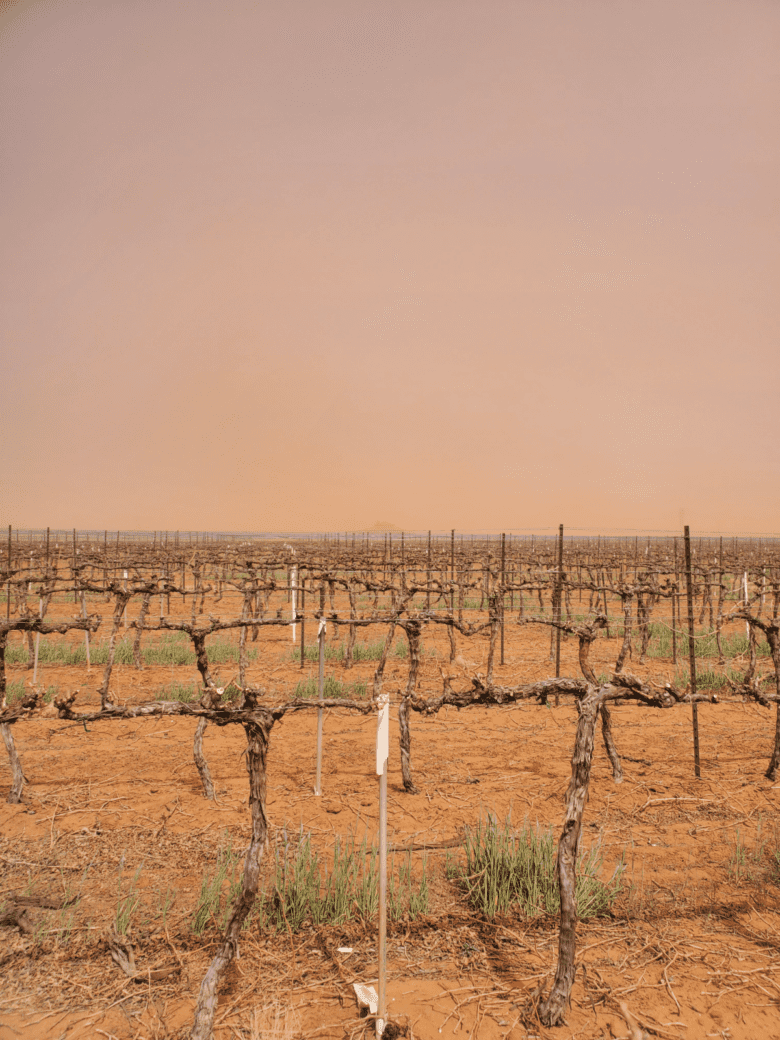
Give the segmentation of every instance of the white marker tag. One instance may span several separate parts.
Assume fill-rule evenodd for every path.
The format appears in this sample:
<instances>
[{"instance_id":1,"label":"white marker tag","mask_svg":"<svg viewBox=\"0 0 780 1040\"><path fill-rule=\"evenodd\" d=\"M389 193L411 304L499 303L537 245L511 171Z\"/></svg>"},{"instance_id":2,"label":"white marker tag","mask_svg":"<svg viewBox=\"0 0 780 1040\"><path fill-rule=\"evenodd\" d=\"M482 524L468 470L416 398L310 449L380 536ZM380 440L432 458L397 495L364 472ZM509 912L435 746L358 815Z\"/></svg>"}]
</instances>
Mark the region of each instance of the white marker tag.
<instances>
[{"instance_id":1,"label":"white marker tag","mask_svg":"<svg viewBox=\"0 0 780 1040\"><path fill-rule=\"evenodd\" d=\"M380 694L377 701L378 705L376 756L376 771L378 776L383 775L389 755L389 694Z\"/></svg>"},{"instance_id":2,"label":"white marker tag","mask_svg":"<svg viewBox=\"0 0 780 1040\"><path fill-rule=\"evenodd\" d=\"M353 989L357 998L358 1007L368 1009L369 1013L374 1015L377 1013L378 1001L378 996L374 987L357 983L353 983Z\"/></svg>"}]
</instances>

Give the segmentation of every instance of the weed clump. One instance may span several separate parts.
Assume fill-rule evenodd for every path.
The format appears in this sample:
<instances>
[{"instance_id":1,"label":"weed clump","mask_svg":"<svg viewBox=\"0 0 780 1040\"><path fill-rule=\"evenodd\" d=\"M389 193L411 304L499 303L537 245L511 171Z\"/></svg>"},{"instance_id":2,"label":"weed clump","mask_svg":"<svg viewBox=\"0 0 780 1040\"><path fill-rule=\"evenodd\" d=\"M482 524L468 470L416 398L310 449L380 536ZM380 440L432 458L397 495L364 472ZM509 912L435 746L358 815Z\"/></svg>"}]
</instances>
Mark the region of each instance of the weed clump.
<instances>
[{"instance_id":1,"label":"weed clump","mask_svg":"<svg viewBox=\"0 0 780 1040\"><path fill-rule=\"evenodd\" d=\"M244 926L255 920L260 928L297 933L307 921L315 925L341 924L354 920L369 921L377 915L379 902L378 846L365 835L359 842L354 832L344 838L336 836L332 859L324 857L313 846L310 832L289 833L285 827L274 843L271 871ZM199 897L190 919L194 934L202 934L210 922L223 930L241 889L241 856L229 843L218 851L215 866L204 872ZM424 860L421 879L414 880L410 853L396 874L394 857L388 881L388 910L391 920L412 919L428 911L429 902L427 868Z\"/></svg>"},{"instance_id":2,"label":"weed clump","mask_svg":"<svg viewBox=\"0 0 780 1040\"><path fill-rule=\"evenodd\" d=\"M490 918L508 912L516 905L526 916L535 916L541 913L556 914L560 911L560 897L556 872L557 851L552 829L534 828L526 821L517 833L512 828L509 818L500 826L494 814L488 814L486 820L480 820L475 828L467 828L464 846L467 866L460 878L472 906ZM624 869L623 860L619 861L609 881L605 883L598 876L604 862L600 849L597 844L578 858L575 896L578 918L584 919L602 914L610 909L620 891Z\"/></svg>"},{"instance_id":3,"label":"weed clump","mask_svg":"<svg viewBox=\"0 0 780 1040\"><path fill-rule=\"evenodd\" d=\"M240 871L241 853L233 850L232 843L228 841L227 846L218 850L216 862L213 871L206 870L201 881L201 887L197 903L191 917L191 928L194 934L201 935L212 920L219 928L226 925L232 905L240 890ZM224 892L225 882L228 882L228 892Z\"/></svg>"},{"instance_id":4,"label":"weed clump","mask_svg":"<svg viewBox=\"0 0 780 1040\"><path fill-rule=\"evenodd\" d=\"M352 683L345 683L331 676L325 676L323 694L326 699L361 699L367 697L367 682L358 680ZM298 698L312 699L318 697L318 681L312 677L297 683L294 696Z\"/></svg>"}]
</instances>

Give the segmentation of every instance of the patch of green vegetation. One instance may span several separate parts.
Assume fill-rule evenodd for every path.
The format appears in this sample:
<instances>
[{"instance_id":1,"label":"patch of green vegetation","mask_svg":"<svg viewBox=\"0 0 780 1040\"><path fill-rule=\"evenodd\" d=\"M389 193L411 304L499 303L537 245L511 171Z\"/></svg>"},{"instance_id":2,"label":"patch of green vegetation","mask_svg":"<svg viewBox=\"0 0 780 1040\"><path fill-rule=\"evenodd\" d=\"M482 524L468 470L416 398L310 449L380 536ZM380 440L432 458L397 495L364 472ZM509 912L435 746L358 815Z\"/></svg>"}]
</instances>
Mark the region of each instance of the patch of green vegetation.
<instances>
[{"instance_id":1,"label":"patch of green vegetation","mask_svg":"<svg viewBox=\"0 0 780 1040\"><path fill-rule=\"evenodd\" d=\"M353 648L352 659L354 663L380 660L384 649L384 640L374 642L356 643ZM346 655L346 643L342 642L338 644L326 644L324 648L324 660L329 661L343 662ZM397 639L391 651L394 657L402 659L408 657L408 644L405 639ZM304 649L304 660L315 662L319 660L319 643L307 644ZM291 652L291 659L300 661L300 646Z\"/></svg>"},{"instance_id":2,"label":"patch of green vegetation","mask_svg":"<svg viewBox=\"0 0 780 1040\"><path fill-rule=\"evenodd\" d=\"M144 664L151 666L192 666L196 664L196 656L189 638L185 632L161 633L158 640L141 646L141 657ZM40 665L86 665L86 648L84 643L67 643L42 637L39 644L38 660ZM211 665L239 663L239 646L224 639L216 639L207 643L207 654ZM118 665L130 665L134 663L132 638L123 635L115 644L114 663ZM6 649L6 660L7 664L26 665L30 661L27 647L20 644L15 644ZM108 662L109 646L105 640L90 646L90 660L92 665L104 665ZM256 660L258 652L256 648L247 649L247 660Z\"/></svg>"},{"instance_id":3,"label":"patch of green vegetation","mask_svg":"<svg viewBox=\"0 0 780 1040\"><path fill-rule=\"evenodd\" d=\"M168 915L174 904L178 895L178 890L174 888L170 885L166 885L165 890L159 889L157 893L157 912L154 918L160 920L163 928L167 928L167 923Z\"/></svg>"},{"instance_id":4,"label":"patch of green vegetation","mask_svg":"<svg viewBox=\"0 0 780 1040\"><path fill-rule=\"evenodd\" d=\"M324 680L324 698L329 699L361 699L367 697L367 685L365 681L357 680L351 683L343 682L331 676L326 676ZM294 696L298 698L315 698L319 697L318 686L318 680L313 677L310 677L297 683Z\"/></svg>"},{"instance_id":5,"label":"patch of green vegetation","mask_svg":"<svg viewBox=\"0 0 780 1040\"><path fill-rule=\"evenodd\" d=\"M137 883L142 869L140 865L123 894L123 888L124 854L119 869L118 890L114 921L116 930L119 935L125 935L130 928L134 916L140 903L140 895L137 888Z\"/></svg>"},{"instance_id":6,"label":"patch of green vegetation","mask_svg":"<svg viewBox=\"0 0 780 1040\"><path fill-rule=\"evenodd\" d=\"M76 912L81 901L84 887L89 869L89 864L84 869L79 883L68 882L61 871L61 882L64 896L62 908L59 913L55 930L57 945L66 946L70 940L75 922Z\"/></svg>"},{"instance_id":7,"label":"patch of green vegetation","mask_svg":"<svg viewBox=\"0 0 780 1040\"><path fill-rule=\"evenodd\" d=\"M375 844L369 845L367 835L358 843L353 832L345 838L336 837L332 864L327 864L313 847L310 834L300 833L289 838L285 829L275 845L274 872L261 898L261 925L297 931L307 919L316 924L342 923L357 917L367 921L373 918L378 911L378 850Z\"/></svg>"},{"instance_id":8,"label":"patch of green vegetation","mask_svg":"<svg viewBox=\"0 0 780 1040\"><path fill-rule=\"evenodd\" d=\"M240 890L240 866L242 854L233 850L229 838L226 846L219 849L213 871L204 870L198 901L191 917L191 929L196 934L201 934L210 922L214 922L219 928L223 928L227 921L233 903Z\"/></svg>"},{"instance_id":9,"label":"patch of green vegetation","mask_svg":"<svg viewBox=\"0 0 780 1040\"><path fill-rule=\"evenodd\" d=\"M156 700L161 701L178 701L184 703L192 703L199 700L204 688L200 682L195 681L188 683L180 682L175 680L159 688ZM234 703L241 697L241 689L231 681L223 690L222 699L223 703Z\"/></svg>"},{"instance_id":10,"label":"patch of green vegetation","mask_svg":"<svg viewBox=\"0 0 780 1040\"><path fill-rule=\"evenodd\" d=\"M144 664L149 665L179 666L183 665L192 666L196 664L196 656L189 638L185 632L172 632L170 633L161 633L157 640L141 646L141 656ZM115 658L116 663L125 664L133 664L132 644L128 638L120 641L122 649L122 656L121 661L118 654ZM207 650L210 659L210 648L207 644Z\"/></svg>"},{"instance_id":11,"label":"patch of green vegetation","mask_svg":"<svg viewBox=\"0 0 780 1040\"><path fill-rule=\"evenodd\" d=\"M14 680L6 682L6 699L9 706L21 700L25 695L25 685L23 680Z\"/></svg>"},{"instance_id":12,"label":"patch of green vegetation","mask_svg":"<svg viewBox=\"0 0 780 1040\"><path fill-rule=\"evenodd\" d=\"M552 829L534 828L526 821L518 832L513 830L508 817L502 827L491 813L475 827L467 829L465 844L466 867L460 878L471 905L489 918L506 913L516 905L526 916L535 916L541 913L556 914L560 911L560 898L556 872L557 848ZM600 848L597 844L587 852L583 850L578 859L575 897L578 917L584 919L602 914L610 909L621 889L624 870L623 859L617 863L610 879L605 883L598 877L604 863Z\"/></svg>"},{"instance_id":13,"label":"patch of green vegetation","mask_svg":"<svg viewBox=\"0 0 780 1040\"><path fill-rule=\"evenodd\" d=\"M27 691L24 681L20 679L7 682L6 689L6 699L9 706L23 699ZM59 695L59 687L56 685L49 685L46 689L43 699L44 703L51 703L55 696Z\"/></svg>"},{"instance_id":14,"label":"patch of green vegetation","mask_svg":"<svg viewBox=\"0 0 780 1040\"><path fill-rule=\"evenodd\" d=\"M715 691L727 689L731 683L739 687L744 681L745 673L728 666L722 672L712 668L696 669L697 690L710 690ZM678 667L672 680L672 685L681 690L685 690L690 685L690 671L686 668Z\"/></svg>"},{"instance_id":15,"label":"patch of green vegetation","mask_svg":"<svg viewBox=\"0 0 780 1040\"><path fill-rule=\"evenodd\" d=\"M647 656L653 658L671 658L673 653L672 638L672 630L667 624L651 623L649 627L650 633L650 640L647 651ZM716 633L714 629L705 628L694 631L696 658L718 658L718 653ZM749 641L746 633L721 634L721 645L724 657L730 659L743 656L749 653ZM677 634L677 654L682 655L688 653L688 635L687 628L681 628ZM760 656L767 656L771 653L766 638L761 637L756 646L756 653ZM614 631L620 639L624 635L621 627ZM637 630L635 626L632 639L636 640Z\"/></svg>"},{"instance_id":16,"label":"patch of green vegetation","mask_svg":"<svg viewBox=\"0 0 780 1040\"><path fill-rule=\"evenodd\" d=\"M158 690L156 700L163 701L178 701L184 703L191 703L198 699L201 688L200 684L193 682L189 684L177 681L174 681L164 685Z\"/></svg>"},{"instance_id":17,"label":"patch of green vegetation","mask_svg":"<svg viewBox=\"0 0 780 1040\"><path fill-rule=\"evenodd\" d=\"M301 831L289 833L285 827L278 835L273 845L269 876L258 897L252 916L260 928L297 932L307 922L317 925L342 923L355 919L369 921L378 913L378 847L365 836L359 842L353 831L344 838L336 836L332 859L323 857L313 846L311 833ZM200 895L191 919L192 930L200 935L210 922L223 929L241 889L240 854L233 852L229 842L219 850L214 868L204 872ZM396 872L393 858L388 885L389 909L392 919L412 918L427 912L429 904L427 866L424 860L420 879L414 879L410 852Z\"/></svg>"},{"instance_id":18,"label":"patch of green vegetation","mask_svg":"<svg viewBox=\"0 0 780 1040\"><path fill-rule=\"evenodd\" d=\"M771 834L765 829L762 814L759 813L755 843L751 846L743 839L739 827L735 828L734 836L728 862L728 875L735 884L740 884L753 882L762 883L767 880L774 885L780 885L780 835L776 826Z\"/></svg>"},{"instance_id":19,"label":"patch of green vegetation","mask_svg":"<svg viewBox=\"0 0 780 1040\"><path fill-rule=\"evenodd\" d=\"M429 911L429 895L427 865L427 856L423 854L420 880L415 887L412 868L412 852L407 852L406 856L400 863L397 874L395 868L395 854L393 854L388 873L388 913L391 921L401 921L406 915L411 920Z\"/></svg>"},{"instance_id":20,"label":"patch of green vegetation","mask_svg":"<svg viewBox=\"0 0 780 1040\"><path fill-rule=\"evenodd\" d=\"M86 653L83 645L72 645L59 641L49 641L44 637L39 640L38 657L39 664L51 664L58 665L80 663L86 663ZM14 644L7 647L5 658L7 664L26 665L31 661L27 646L20 644Z\"/></svg>"}]
</instances>

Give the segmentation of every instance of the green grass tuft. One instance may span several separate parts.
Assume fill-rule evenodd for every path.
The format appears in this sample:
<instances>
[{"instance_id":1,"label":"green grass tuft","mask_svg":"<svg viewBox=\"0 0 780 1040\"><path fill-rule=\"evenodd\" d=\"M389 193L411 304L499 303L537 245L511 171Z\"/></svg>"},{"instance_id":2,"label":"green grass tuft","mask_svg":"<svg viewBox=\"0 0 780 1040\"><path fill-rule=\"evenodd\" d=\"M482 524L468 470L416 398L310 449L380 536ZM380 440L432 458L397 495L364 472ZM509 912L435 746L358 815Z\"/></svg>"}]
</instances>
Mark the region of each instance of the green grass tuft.
<instances>
[{"instance_id":1,"label":"green grass tuft","mask_svg":"<svg viewBox=\"0 0 780 1040\"><path fill-rule=\"evenodd\" d=\"M213 872L206 870L203 875L199 897L191 918L191 928L194 934L202 934L209 923L213 921L224 928L231 906L240 888L239 869L241 854L232 849L232 843L228 840L227 846L218 850ZM223 891L228 884L228 892Z\"/></svg>"},{"instance_id":2,"label":"green grass tuft","mask_svg":"<svg viewBox=\"0 0 780 1040\"><path fill-rule=\"evenodd\" d=\"M161 633L159 640L141 645L141 655L143 663L150 666L195 666L196 656L187 633ZM86 665L86 649L83 643L69 643L43 637L40 641L38 657L39 665ZM207 654L211 665L239 663L239 646L224 639L216 639L207 643ZM133 665L133 640L127 635L116 641L114 661L117 665ZM6 660L7 664L24 665L29 663L28 647L15 643L6 649ZM105 640L90 646L91 665L104 665L108 662L109 645ZM258 653L257 648L247 650L247 660L256 660Z\"/></svg>"},{"instance_id":3,"label":"green grass tuft","mask_svg":"<svg viewBox=\"0 0 780 1040\"><path fill-rule=\"evenodd\" d=\"M140 896L137 890L137 884L142 868L138 867L126 891L123 894L122 885L123 867L124 855L119 870L118 892L115 913L115 927L118 935L126 935L131 925L133 917L140 903Z\"/></svg>"},{"instance_id":4,"label":"green grass tuft","mask_svg":"<svg viewBox=\"0 0 780 1040\"><path fill-rule=\"evenodd\" d=\"M506 913L515 905L527 916L535 916L541 913L556 914L560 909L560 898L556 874L557 846L551 829L533 828L527 822L515 833L508 818L501 827L492 813L467 832L465 843L466 867L461 879L471 905L489 918ZM624 865L619 861L609 881L605 884L598 876L603 864L603 858L598 845L587 852L581 852L577 866L576 899L578 918L584 919L603 913L611 907L621 888Z\"/></svg>"},{"instance_id":5,"label":"green grass tuft","mask_svg":"<svg viewBox=\"0 0 780 1040\"><path fill-rule=\"evenodd\" d=\"M329 699L361 699L367 697L367 682L358 680L351 683L343 682L331 676L326 676L324 680L324 698ZM313 699L318 697L318 680L312 677L297 683L294 696L298 698Z\"/></svg>"},{"instance_id":6,"label":"green grass tuft","mask_svg":"<svg viewBox=\"0 0 780 1040\"><path fill-rule=\"evenodd\" d=\"M177 681L173 681L170 683L166 684L159 689L155 699L159 701L176 701L184 703L191 703L198 699L201 688L200 684L193 682L189 684Z\"/></svg>"},{"instance_id":7,"label":"green grass tuft","mask_svg":"<svg viewBox=\"0 0 780 1040\"><path fill-rule=\"evenodd\" d=\"M380 660L384 649L384 639L373 642L356 643L353 648L352 659L354 663ZM324 659L328 661L344 662L346 652L346 643L342 642L338 644L326 644L324 650ZM408 642L402 638L395 641L391 651L392 656L399 659L404 659L408 657ZM319 643L305 645L304 652L304 660L315 662L319 660ZM292 660L300 661L300 646L291 651L290 656Z\"/></svg>"},{"instance_id":8,"label":"green grass tuft","mask_svg":"<svg viewBox=\"0 0 780 1040\"><path fill-rule=\"evenodd\" d=\"M664 659L672 657L672 631L668 625L659 623L649 624L650 636L647 653L647 658L660 658ZM696 659L718 658L716 634L712 628L694 630ZM721 645L724 657L730 659L748 654L749 650L749 640L745 633L721 634ZM680 657L688 654L688 628L680 625L677 636L677 652ZM768 656L770 652L769 645L763 637L757 642L756 651L758 656ZM632 636L633 645L638 646L638 632L635 624ZM623 631L621 626L613 631L621 639Z\"/></svg>"},{"instance_id":9,"label":"green grass tuft","mask_svg":"<svg viewBox=\"0 0 780 1040\"><path fill-rule=\"evenodd\" d=\"M9 706L23 699L27 691L23 680L8 681L6 687L6 699ZM51 703L55 696L59 695L59 687L56 685L49 685L46 689L43 699L44 703Z\"/></svg>"},{"instance_id":10,"label":"green grass tuft","mask_svg":"<svg viewBox=\"0 0 780 1040\"><path fill-rule=\"evenodd\" d=\"M307 922L317 925L342 923L356 919L370 922L378 913L378 849L375 842L369 843L367 833L359 842L353 832L344 837L336 836L332 859L323 857L313 846L311 833L289 832L284 828L274 841L270 875L258 897L253 916L261 928L297 932ZM204 873L200 896L192 918L192 929L199 934L212 922L223 928L241 888L237 857L229 845L218 852L215 869ZM414 880L410 853L396 874L394 857L390 870L389 887L392 919L412 918L427 912L429 903L428 880L425 859L420 880Z\"/></svg>"}]
</instances>

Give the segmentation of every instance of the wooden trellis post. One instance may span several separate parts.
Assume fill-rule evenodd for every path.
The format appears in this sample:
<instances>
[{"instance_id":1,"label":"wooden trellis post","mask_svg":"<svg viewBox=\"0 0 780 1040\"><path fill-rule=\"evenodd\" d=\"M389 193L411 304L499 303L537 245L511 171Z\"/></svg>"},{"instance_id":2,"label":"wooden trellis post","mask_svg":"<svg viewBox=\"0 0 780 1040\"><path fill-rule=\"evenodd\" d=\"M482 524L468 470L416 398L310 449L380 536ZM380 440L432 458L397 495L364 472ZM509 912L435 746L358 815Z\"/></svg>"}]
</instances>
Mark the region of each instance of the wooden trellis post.
<instances>
[{"instance_id":1,"label":"wooden trellis post","mask_svg":"<svg viewBox=\"0 0 780 1040\"><path fill-rule=\"evenodd\" d=\"M687 524L684 528L686 579L688 615L689 643L690 688L691 696L695 697L697 688L696 675L694 615L691 551L689 527ZM697 702L694 700L692 704L692 714L695 774L698 779L701 775Z\"/></svg>"}]
</instances>

